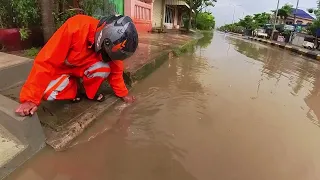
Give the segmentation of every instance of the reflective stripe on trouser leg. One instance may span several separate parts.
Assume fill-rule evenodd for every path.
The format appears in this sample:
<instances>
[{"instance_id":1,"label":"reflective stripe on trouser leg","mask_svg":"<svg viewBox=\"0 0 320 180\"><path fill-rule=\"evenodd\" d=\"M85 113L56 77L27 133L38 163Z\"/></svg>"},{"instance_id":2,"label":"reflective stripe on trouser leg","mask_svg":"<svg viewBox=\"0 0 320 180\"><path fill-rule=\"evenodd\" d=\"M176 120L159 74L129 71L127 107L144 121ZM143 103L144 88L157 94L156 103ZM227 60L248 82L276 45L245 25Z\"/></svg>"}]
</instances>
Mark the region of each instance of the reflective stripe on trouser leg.
<instances>
[{"instance_id":1,"label":"reflective stripe on trouser leg","mask_svg":"<svg viewBox=\"0 0 320 180\"><path fill-rule=\"evenodd\" d=\"M57 100L64 100L71 99L75 98L75 97L77 93L77 85L75 79L71 79L69 75L61 75L60 77L56 79L51 81L45 91L43 99L46 100L50 101Z\"/></svg>"},{"instance_id":2,"label":"reflective stripe on trouser leg","mask_svg":"<svg viewBox=\"0 0 320 180\"><path fill-rule=\"evenodd\" d=\"M104 80L108 77L110 73L110 69L109 64L101 61L100 61L98 62L97 62L88 68L84 73L83 81L83 85L85 89L87 96L89 99L93 99L101 85Z\"/></svg>"},{"instance_id":3,"label":"reflective stripe on trouser leg","mask_svg":"<svg viewBox=\"0 0 320 180\"><path fill-rule=\"evenodd\" d=\"M109 64L101 61L100 61L98 62L97 62L91 66L86 70L85 69L84 75L89 78L100 77L105 79L106 78L107 78L110 73L110 69Z\"/></svg>"}]
</instances>

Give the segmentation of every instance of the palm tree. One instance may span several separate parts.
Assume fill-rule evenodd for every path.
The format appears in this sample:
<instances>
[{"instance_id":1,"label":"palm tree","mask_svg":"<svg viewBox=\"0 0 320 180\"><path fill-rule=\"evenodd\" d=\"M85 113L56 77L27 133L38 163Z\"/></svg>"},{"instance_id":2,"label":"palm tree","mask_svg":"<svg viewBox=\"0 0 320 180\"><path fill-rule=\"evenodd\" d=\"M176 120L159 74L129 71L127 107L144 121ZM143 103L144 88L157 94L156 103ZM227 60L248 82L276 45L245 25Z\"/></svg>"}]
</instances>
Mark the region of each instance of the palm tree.
<instances>
[{"instance_id":1,"label":"palm tree","mask_svg":"<svg viewBox=\"0 0 320 180\"><path fill-rule=\"evenodd\" d=\"M189 18L188 29L189 31L192 27L192 20L193 10L195 13L195 17L197 17L198 13L202 11L205 7L212 6L214 6L214 2L217 2L217 0L185 0L185 1L189 6L190 7L189 12Z\"/></svg>"},{"instance_id":2,"label":"palm tree","mask_svg":"<svg viewBox=\"0 0 320 180\"><path fill-rule=\"evenodd\" d=\"M254 14L253 18L259 27L261 27L270 22L271 16L271 15L265 12L262 13Z\"/></svg>"},{"instance_id":3,"label":"palm tree","mask_svg":"<svg viewBox=\"0 0 320 180\"><path fill-rule=\"evenodd\" d=\"M281 7L278 11L278 17L281 17L279 18L283 20L287 19L287 17L291 15L293 10L293 6L289 4L285 4L285 5ZM275 10L271 11L274 13L275 13Z\"/></svg>"},{"instance_id":4,"label":"palm tree","mask_svg":"<svg viewBox=\"0 0 320 180\"><path fill-rule=\"evenodd\" d=\"M279 10L278 15L284 19L285 19L292 14L293 8L293 6L288 4L286 4Z\"/></svg>"},{"instance_id":5,"label":"palm tree","mask_svg":"<svg viewBox=\"0 0 320 180\"><path fill-rule=\"evenodd\" d=\"M197 18L200 12L207 7L212 6L210 7L214 7L215 5L214 3L218 1L216 0L204 0L196 2L199 3L194 6L198 8L195 11L195 26L197 26Z\"/></svg>"}]
</instances>

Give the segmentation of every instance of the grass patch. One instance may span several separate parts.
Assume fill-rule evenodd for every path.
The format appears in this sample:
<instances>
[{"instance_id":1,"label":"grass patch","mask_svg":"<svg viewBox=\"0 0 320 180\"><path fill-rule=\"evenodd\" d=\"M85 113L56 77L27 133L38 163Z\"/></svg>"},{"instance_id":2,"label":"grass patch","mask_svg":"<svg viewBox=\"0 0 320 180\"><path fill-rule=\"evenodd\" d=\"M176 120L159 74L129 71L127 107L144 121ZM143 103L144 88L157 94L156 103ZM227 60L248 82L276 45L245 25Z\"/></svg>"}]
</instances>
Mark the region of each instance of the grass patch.
<instances>
[{"instance_id":1,"label":"grass patch","mask_svg":"<svg viewBox=\"0 0 320 180\"><path fill-rule=\"evenodd\" d=\"M213 33L215 31L213 30L198 30L198 32L203 33Z\"/></svg>"},{"instance_id":2,"label":"grass patch","mask_svg":"<svg viewBox=\"0 0 320 180\"><path fill-rule=\"evenodd\" d=\"M187 52L194 52L194 50L195 46L198 41L199 40L191 40L191 41L181 46L174 49L173 48L173 52L174 56L179 56Z\"/></svg>"},{"instance_id":3,"label":"grass patch","mask_svg":"<svg viewBox=\"0 0 320 180\"><path fill-rule=\"evenodd\" d=\"M39 53L40 49L41 48L37 48L33 47L33 48L26 50L25 49L24 55L27 57L31 58L35 58L38 53Z\"/></svg>"}]
</instances>

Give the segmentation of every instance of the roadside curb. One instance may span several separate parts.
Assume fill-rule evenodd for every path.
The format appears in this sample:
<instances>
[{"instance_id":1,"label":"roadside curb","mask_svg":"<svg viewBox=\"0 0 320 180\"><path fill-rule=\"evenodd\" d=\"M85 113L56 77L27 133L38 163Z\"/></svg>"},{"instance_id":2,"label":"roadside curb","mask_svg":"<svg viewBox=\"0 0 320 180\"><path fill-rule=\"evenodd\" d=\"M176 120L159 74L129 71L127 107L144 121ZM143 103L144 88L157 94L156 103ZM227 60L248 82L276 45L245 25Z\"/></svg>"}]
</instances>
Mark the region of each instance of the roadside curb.
<instances>
[{"instance_id":1,"label":"roadside curb","mask_svg":"<svg viewBox=\"0 0 320 180\"><path fill-rule=\"evenodd\" d=\"M279 47L279 48L288 50L289 51L299 54L312 59L320 61L320 54L315 53L312 51L307 50L302 48L299 48L288 45L281 44L279 43L264 39L252 37L248 37L249 40L257 41L259 42L273 46Z\"/></svg>"},{"instance_id":2,"label":"roadside curb","mask_svg":"<svg viewBox=\"0 0 320 180\"><path fill-rule=\"evenodd\" d=\"M73 118L77 120L70 124L64 129L58 132L54 131L49 127L44 127L46 134L50 134L49 138L47 139L46 143L52 147L57 151L63 151L67 149L72 141L76 138L88 127L95 121L95 119L102 115L105 111L119 101L119 98L113 97L111 94L107 99L107 100L101 103L96 103L88 109ZM126 72L124 77L129 89L131 89L138 82L145 78L161 66L165 62L169 59L175 56L179 56L181 54L186 52L196 44L200 38L201 37L195 38L188 41L184 44L178 47L167 50L163 52L156 57L152 59L138 69L134 73Z\"/></svg>"},{"instance_id":3,"label":"roadside curb","mask_svg":"<svg viewBox=\"0 0 320 180\"><path fill-rule=\"evenodd\" d=\"M45 136L39 120L37 115L30 117L19 117L11 110L18 106L18 103L4 96L0 95L0 137L1 141L0 145L1 153L2 151L0 162L0 179L4 178L11 173L22 164L31 158L45 146ZM8 146L8 144L15 144L12 146Z\"/></svg>"},{"instance_id":4,"label":"roadside curb","mask_svg":"<svg viewBox=\"0 0 320 180\"><path fill-rule=\"evenodd\" d=\"M1 52L0 53L0 77L2 78L0 82L0 151L1 155L0 160L0 179L3 179L11 173L22 164L39 152L46 144L46 138L38 116L37 114L31 117L21 117L15 114L14 109L18 106L18 102L11 98L2 94L2 92L9 88L17 86L24 81L32 66L33 61L31 59Z\"/></svg>"},{"instance_id":5,"label":"roadside curb","mask_svg":"<svg viewBox=\"0 0 320 180\"><path fill-rule=\"evenodd\" d=\"M240 36L243 37L243 34L236 33L230 32L228 32L228 34L236 36Z\"/></svg>"},{"instance_id":6,"label":"roadside curb","mask_svg":"<svg viewBox=\"0 0 320 180\"><path fill-rule=\"evenodd\" d=\"M144 79L162 65L166 61L174 56L179 56L189 50L197 43L198 39L194 39L187 42L179 47L173 48L169 50L163 52L158 56L141 67L135 72L134 73L126 72L125 71L126 76L124 76L125 78L126 84L130 86L131 87L138 82Z\"/></svg>"}]
</instances>

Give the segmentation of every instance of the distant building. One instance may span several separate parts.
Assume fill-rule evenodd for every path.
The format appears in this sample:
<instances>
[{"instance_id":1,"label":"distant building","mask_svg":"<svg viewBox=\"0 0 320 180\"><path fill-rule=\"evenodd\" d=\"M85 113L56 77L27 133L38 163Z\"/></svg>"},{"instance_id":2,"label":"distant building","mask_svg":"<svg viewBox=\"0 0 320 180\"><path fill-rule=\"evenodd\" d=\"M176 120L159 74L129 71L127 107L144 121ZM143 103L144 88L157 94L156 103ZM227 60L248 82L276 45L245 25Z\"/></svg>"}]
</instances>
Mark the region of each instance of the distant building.
<instances>
[{"instance_id":1,"label":"distant building","mask_svg":"<svg viewBox=\"0 0 320 180\"><path fill-rule=\"evenodd\" d=\"M98 10L94 13L97 17L110 15L111 14L118 14L130 16L133 20L139 33L143 33L150 32L154 28L164 27L167 29L178 29L184 25L182 17L183 13L188 14L190 6L183 0L103 0L104 6L101 10ZM81 0L72 0L70 1L66 1L68 6L79 8Z\"/></svg>"},{"instance_id":2,"label":"distant building","mask_svg":"<svg viewBox=\"0 0 320 180\"><path fill-rule=\"evenodd\" d=\"M310 24L311 24L314 19L312 16L303 10L299 9L296 10L294 9L291 15L285 20L285 24L289 25L293 25L306 26ZM294 23L294 15L296 15L296 20Z\"/></svg>"},{"instance_id":3,"label":"distant building","mask_svg":"<svg viewBox=\"0 0 320 180\"><path fill-rule=\"evenodd\" d=\"M123 0L124 2L124 14L131 17L133 20L135 24L138 31L139 32L147 32L151 30L152 28L152 20L153 8L153 4L154 0Z\"/></svg>"},{"instance_id":4,"label":"distant building","mask_svg":"<svg viewBox=\"0 0 320 180\"><path fill-rule=\"evenodd\" d=\"M185 1L181 0L155 0L153 7L154 8L153 15L153 19L152 26L154 27L158 27L165 26L166 29L179 29L182 25L183 27L182 14L184 12L188 12L189 10L189 6ZM163 20L163 21L160 20L164 19Z\"/></svg>"},{"instance_id":5,"label":"distant building","mask_svg":"<svg viewBox=\"0 0 320 180\"><path fill-rule=\"evenodd\" d=\"M165 26L166 29L178 29L183 25L182 16L183 12L188 12L189 8L185 1L181 0L117 0L120 1L124 1L124 14L130 16L133 20L136 25L138 32L146 32L151 31L152 27L161 27Z\"/></svg>"}]
</instances>

